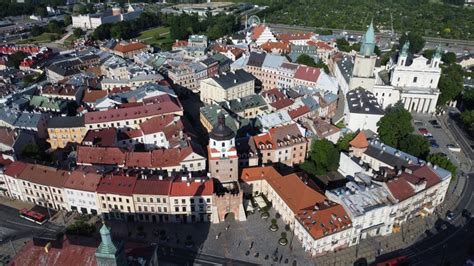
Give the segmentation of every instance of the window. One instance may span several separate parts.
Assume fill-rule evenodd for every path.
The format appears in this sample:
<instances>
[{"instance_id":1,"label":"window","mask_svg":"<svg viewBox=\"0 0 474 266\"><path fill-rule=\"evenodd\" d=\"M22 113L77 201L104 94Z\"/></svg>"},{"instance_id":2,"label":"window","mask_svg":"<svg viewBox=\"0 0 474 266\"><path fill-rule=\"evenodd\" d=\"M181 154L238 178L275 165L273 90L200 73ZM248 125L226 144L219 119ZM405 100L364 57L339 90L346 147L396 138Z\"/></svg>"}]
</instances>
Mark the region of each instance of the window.
<instances>
[{"instance_id":1,"label":"window","mask_svg":"<svg viewBox=\"0 0 474 266\"><path fill-rule=\"evenodd\" d=\"M185 201L187 200L183 199L181 200L182 204L185 204L187 202Z\"/></svg>"},{"instance_id":2,"label":"window","mask_svg":"<svg viewBox=\"0 0 474 266\"><path fill-rule=\"evenodd\" d=\"M126 203L129 203L129 199L126 199Z\"/></svg>"},{"instance_id":3,"label":"window","mask_svg":"<svg viewBox=\"0 0 474 266\"><path fill-rule=\"evenodd\" d=\"M118 198L120 203L121 201L122 203L122 198Z\"/></svg>"},{"instance_id":4,"label":"window","mask_svg":"<svg viewBox=\"0 0 474 266\"><path fill-rule=\"evenodd\" d=\"M203 199L201 197L199 200L199 203L203 203Z\"/></svg>"},{"instance_id":5,"label":"window","mask_svg":"<svg viewBox=\"0 0 474 266\"><path fill-rule=\"evenodd\" d=\"M153 198L150 198L150 203L153 203Z\"/></svg>"},{"instance_id":6,"label":"window","mask_svg":"<svg viewBox=\"0 0 474 266\"><path fill-rule=\"evenodd\" d=\"M163 198L163 203L166 203L166 198Z\"/></svg>"},{"instance_id":7,"label":"window","mask_svg":"<svg viewBox=\"0 0 474 266\"><path fill-rule=\"evenodd\" d=\"M210 203L210 198L207 198L206 201L208 203Z\"/></svg>"},{"instance_id":8,"label":"window","mask_svg":"<svg viewBox=\"0 0 474 266\"><path fill-rule=\"evenodd\" d=\"M179 207L175 207L175 212L179 212Z\"/></svg>"},{"instance_id":9,"label":"window","mask_svg":"<svg viewBox=\"0 0 474 266\"><path fill-rule=\"evenodd\" d=\"M417 81L417 77L414 77L413 79L413 83L416 83Z\"/></svg>"},{"instance_id":10,"label":"window","mask_svg":"<svg viewBox=\"0 0 474 266\"><path fill-rule=\"evenodd\" d=\"M186 212L186 207L182 207L182 211L185 212Z\"/></svg>"},{"instance_id":11,"label":"window","mask_svg":"<svg viewBox=\"0 0 474 266\"><path fill-rule=\"evenodd\" d=\"M143 198L143 202L146 202L146 198L144 196Z\"/></svg>"},{"instance_id":12,"label":"window","mask_svg":"<svg viewBox=\"0 0 474 266\"><path fill-rule=\"evenodd\" d=\"M191 198L190 201L191 204L194 204L194 199Z\"/></svg>"},{"instance_id":13,"label":"window","mask_svg":"<svg viewBox=\"0 0 474 266\"><path fill-rule=\"evenodd\" d=\"M144 211L147 212L148 210L147 206L144 206Z\"/></svg>"},{"instance_id":14,"label":"window","mask_svg":"<svg viewBox=\"0 0 474 266\"><path fill-rule=\"evenodd\" d=\"M157 203L160 203L160 201L161 203L160 198L155 199L157 200Z\"/></svg>"},{"instance_id":15,"label":"window","mask_svg":"<svg viewBox=\"0 0 474 266\"><path fill-rule=\"evenodd\" d=\"M178 199L175 199L174 202L174 204L179 204L179 203Z\"/></svg>"},{"instance_id":16,"label":"window","mask_svg":"<svg viewBox=\"0 0 474 266\"><path fill-rule=\"evenodd\" d=\"M138 206L138 211L142 212L140 211L142 211L141 206Z\"/></svg>"},{"instance_id":17,"label":"window","mask_svg":"<svg viewBox=\"0 0 474 266\"><path fill-rule=\"evenodd\" d=\"M137 198L137 202L140 202L140 198L138 196Z\"/></svg>"}]
</instances>

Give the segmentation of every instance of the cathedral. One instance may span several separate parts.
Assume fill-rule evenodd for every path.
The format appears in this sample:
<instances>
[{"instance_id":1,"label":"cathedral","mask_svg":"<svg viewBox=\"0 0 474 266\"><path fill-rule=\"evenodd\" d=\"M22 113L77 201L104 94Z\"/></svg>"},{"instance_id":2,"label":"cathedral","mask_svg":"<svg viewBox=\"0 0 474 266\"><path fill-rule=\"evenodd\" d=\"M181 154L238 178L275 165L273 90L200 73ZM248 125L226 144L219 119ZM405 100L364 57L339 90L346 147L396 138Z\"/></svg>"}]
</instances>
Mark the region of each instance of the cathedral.
<instances>
[{"instance_id":1,"label":"cathedral","mask_svg":"<svg viewBox=\"0 0 474 266\"><path fill-rule=\"evenodd\" d=\"M407 41L396 55L384 66L377 66L377 57L374 52L376 43L373 23L371 23L367 31L363 36L360 50L355 57L352 73L349 83L349 90L353 90L358 88L362 88L372 93L383 108L387 107L401 101L406 109L411 112L426 113L434 113L439 94L438 83L441 73L440 65L442 53L441 49L438 47L435 54L432 59L428 59L421 55L414 55L409 52L410 43Z\"/></svg>"}]
</instances>

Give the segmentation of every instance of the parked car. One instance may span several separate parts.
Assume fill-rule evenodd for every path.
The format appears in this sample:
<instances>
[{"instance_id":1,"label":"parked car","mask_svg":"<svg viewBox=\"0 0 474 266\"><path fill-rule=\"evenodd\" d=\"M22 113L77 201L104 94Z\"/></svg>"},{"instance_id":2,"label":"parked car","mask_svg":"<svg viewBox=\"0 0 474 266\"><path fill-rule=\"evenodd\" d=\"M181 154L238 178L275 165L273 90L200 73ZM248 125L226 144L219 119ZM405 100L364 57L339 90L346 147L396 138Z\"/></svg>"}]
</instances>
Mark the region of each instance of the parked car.
<instances>
[{"instance_id":1,"label":"parked car","mask_svg":"<svg viewBox=\"0 0 474 266\"><path fill-rule=\"evenodd\" d=\"M452 211L448 211L446 214L446 217L448 221L452 221L454 218L454 213Z\"/></svg>"},{"instance_id":2,"label":"parked car","mask_svg":"<svg viewBox=\"0 0 474 266\"><path fill-rule=\"evenodd\" d=\"M425 123L423 121L415 120L414 119L414 124L417 126L425 126Z\"/></svg>"},{"instance_id":3,"label":"parked car","mask_svg":"<svg viewBox=\"0 0 474 266\"><path fill-rule=\"evenodd\" d=\"M472 216L471 212L469 210L465 209L462 211L462 216L466 218L471 218Z\"/></svg>"},{"instance_id":4,"label":"parked car","mask_svg":"<svg viewBox=\"0 0 474 266\"><path fill-rule=\"evenodd\" d=\"M430 139L429 141L432 148L439 148L440 147L437 143L435 139Z\"/></svg>"},{"instance_id":5,"label":"parked car","mask_svg":"<svg viewBox=\"0 0 474 266\"><path fill-rule=\"evenodd\" d=\"M424 136L432 136L432 134L425 128L419 128L418 131Z\"/></svg>"},{"instance_id":6,"label":"parked car","mask_svg":"<svg viewBox=\"0 0 474 266\"><path fill-rule=\"evenodd\" d=\"M446 146L450 151L457 152L461 152L461 148L453 144L447 144Z\"/></svg>"},{"instance_id":7,"label":"parked car","mask_svg":"<svg viewBox=\"0 0 474 266\"><path fill-rule=\"evenodd\" d=\"M429 123L435 128L441 128L440 123L439 125L438 121L433 119L434 120L430 120Z\"/></svg>"}]
</instances>

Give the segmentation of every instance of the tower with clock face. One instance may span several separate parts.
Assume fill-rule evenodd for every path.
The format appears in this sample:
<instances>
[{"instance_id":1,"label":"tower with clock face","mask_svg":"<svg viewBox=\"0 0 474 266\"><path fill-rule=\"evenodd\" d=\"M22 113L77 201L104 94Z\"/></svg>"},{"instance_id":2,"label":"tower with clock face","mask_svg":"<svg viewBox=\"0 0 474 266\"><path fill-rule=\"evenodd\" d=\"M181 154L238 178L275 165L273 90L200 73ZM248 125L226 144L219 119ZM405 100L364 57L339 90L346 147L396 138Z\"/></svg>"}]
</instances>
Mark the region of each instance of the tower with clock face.
<instances>
[{"instance_id":1,"label":"tower with clock face","mask_svg":"<svg viewBox=\"0 0 474 266\"><path fill-rule=\"evenodd\" d=\"M235 134L225 123L225 116L222 112L218 114L217 124L213 128L209 135L210 141L209 139L208 153L209 171L213 177L217 178L222 183L237 181L238 177L238 160L237 151L235 145Z\"/></svg>"}]
</instances>

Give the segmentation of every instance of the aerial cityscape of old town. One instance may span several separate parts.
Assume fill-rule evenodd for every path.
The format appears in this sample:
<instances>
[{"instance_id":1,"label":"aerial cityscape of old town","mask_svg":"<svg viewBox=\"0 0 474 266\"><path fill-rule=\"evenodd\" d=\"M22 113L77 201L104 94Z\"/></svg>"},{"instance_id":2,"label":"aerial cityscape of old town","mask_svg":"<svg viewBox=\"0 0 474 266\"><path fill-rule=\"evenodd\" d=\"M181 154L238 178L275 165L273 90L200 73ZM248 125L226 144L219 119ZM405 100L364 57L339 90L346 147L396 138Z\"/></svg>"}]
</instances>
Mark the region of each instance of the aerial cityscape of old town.
<instances>
[{"instance_id":1,"label":"aerial cityscape of old town","mask_svg":"<svg viewBox=\"0 0 474 266\"><path fill-rule=\"evenodd\" d=\"M0 0L0 265L22 266L229 265L387 265L474 266L474 31L474 0L231 0L224 2L201 0Z\"/></svg>"}]
</instances>

